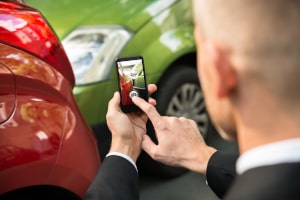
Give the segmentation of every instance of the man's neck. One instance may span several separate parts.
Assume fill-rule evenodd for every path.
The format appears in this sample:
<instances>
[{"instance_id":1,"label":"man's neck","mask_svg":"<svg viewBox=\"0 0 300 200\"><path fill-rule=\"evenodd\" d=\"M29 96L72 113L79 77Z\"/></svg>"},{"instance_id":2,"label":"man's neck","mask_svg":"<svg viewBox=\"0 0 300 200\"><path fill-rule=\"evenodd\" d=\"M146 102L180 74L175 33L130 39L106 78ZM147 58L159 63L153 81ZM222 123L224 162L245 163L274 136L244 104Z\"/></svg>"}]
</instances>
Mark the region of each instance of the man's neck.
<instances>
[{"instance_id":1,"label":"man's neck","mask_svg":"<svg viewBox=\"0 0 300 200\"><path fill-rule=\"evenodd\" d=\"M241 154L247 151L252 149L263 145L290 139L295 138L300 138L300 119L297 118L297 116L293 116L283 112L268 112L265 110L259 115L253 117L251 122L243 121L239 121L239 125L237 129L237 138L240 151ZM246 119L251 119L250 117ZM265 112L265 116L263 115Z\"/></svg>"}]
</instances>

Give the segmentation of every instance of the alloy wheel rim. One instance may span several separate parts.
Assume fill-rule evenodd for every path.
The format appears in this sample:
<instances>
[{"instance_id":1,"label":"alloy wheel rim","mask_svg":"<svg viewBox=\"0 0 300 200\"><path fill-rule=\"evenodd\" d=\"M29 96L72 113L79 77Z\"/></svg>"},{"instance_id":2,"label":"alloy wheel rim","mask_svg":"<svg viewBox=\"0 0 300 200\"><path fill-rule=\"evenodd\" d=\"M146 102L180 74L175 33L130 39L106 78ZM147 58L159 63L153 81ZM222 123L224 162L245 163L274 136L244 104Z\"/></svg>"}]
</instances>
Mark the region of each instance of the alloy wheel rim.
<instances>
[{"instance_id":1,"label":"alloy wheel rim","mask_svg":"<svg viewBox=\"0 0 300 200\"><path fill-rule=\"evenodd\" d=\"M185 83L179 87L172 97L170 101L167 109L166 114L171 116L175 116L188 118L194 120L197 124L199 130L200 130L201 134L205 136L208 128L209 121L207 113L205 107L204 97L199 85L192 83Z\"/></svg>"}]
</instances>

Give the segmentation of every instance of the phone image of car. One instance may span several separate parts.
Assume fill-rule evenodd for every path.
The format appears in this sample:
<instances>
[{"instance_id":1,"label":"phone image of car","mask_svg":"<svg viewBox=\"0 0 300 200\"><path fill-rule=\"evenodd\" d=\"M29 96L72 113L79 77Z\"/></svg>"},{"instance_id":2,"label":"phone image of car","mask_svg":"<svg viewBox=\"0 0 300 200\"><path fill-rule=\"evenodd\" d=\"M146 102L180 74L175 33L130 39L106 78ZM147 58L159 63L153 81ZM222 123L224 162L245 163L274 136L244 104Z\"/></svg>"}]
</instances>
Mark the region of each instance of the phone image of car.
<instances>
[{"instance_id":1,"label":"phone image of car","mask_svg":"<svg viewBox=\"0 0 300 200\"><path fill-rule=\"evenodd\" d=\"M133 0L89 0L88 2L79 0L65 1L41 0L27 0L28 3L40 9L49 21L62 40L73 69L75 75L76 85L73 91L77 103L85 118L101 141L100 151L105 155L109 146L109 139L103 136L105 126L105 118L108 102L118 88L118 83L114 60L118 57L124 57L140 55L144 58L146 69L147 83L154 83L158 85L158 90L153 96L157 101L157 109L163 115L183 116L195 120L202 134L207 135L211 124L205 108L205 104L196 69L196 47L193 35L192 5L190 0L145 0L141 1ZM151 161L146 161L146 167L158 174L179 174L175 170ZM149 128L148 134L155 140L154 131Z\"/></svg>"},{"instance_id":2,"label":"phone image of car","mask_svg":"<svg viewBox=\"0 0 300 200\"><path fill-rule=\"evenodd\" d=\"M130 57L120 58L116 59L116 65L118 77L119 87L119 91L121 95L121 101L120 105L123 112L132 112L141 111L132 101L132 96L138 96L142 98L148 102L148 93L144 66L143 58L140 56L136 56L134 57Z\"/></svg>"},{"instance_id":3,"label":"phone image of car","mask_svg":"<svg viewBox=\"0 0 300 200\"><path fill-rule=\"evenodd\" d=\"M39 11L19 1L9 0L11 1L0 1L0 199L6 200L25 199L82 199L88 187L91 183L100 165L99 152L95 136L83 117L77 105L72 92L75 82L72 68L61 43L53 30Z\"/></svg>"}]
</instances>

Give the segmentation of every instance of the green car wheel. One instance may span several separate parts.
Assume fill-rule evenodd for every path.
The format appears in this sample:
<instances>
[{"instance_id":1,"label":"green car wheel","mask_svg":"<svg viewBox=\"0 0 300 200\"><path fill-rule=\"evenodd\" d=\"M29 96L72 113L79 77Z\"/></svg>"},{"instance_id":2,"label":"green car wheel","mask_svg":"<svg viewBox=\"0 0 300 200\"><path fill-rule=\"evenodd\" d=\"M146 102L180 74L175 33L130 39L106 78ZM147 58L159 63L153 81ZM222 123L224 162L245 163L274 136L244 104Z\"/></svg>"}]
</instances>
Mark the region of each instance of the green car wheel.
<instances>
[{"instance_id":1,"label":"green car wheel","mask_svg":"<svg viewBox=\"0 0 300 200\"><path fill-rule=\"evenodd\" d=\"M210 124L210 121L207 113L205 107L204 97L202 92L196 70L194 67L187 65L181 65L171 70L164 76L169 78L168 79L164 79L160 82L158 87L158 91L156 95L156 99L158 103L157 108L160 113L164 115L172 116L185 117L193 120L196 122L201 133L205 138Z\"/></svg>"}]
</instances>

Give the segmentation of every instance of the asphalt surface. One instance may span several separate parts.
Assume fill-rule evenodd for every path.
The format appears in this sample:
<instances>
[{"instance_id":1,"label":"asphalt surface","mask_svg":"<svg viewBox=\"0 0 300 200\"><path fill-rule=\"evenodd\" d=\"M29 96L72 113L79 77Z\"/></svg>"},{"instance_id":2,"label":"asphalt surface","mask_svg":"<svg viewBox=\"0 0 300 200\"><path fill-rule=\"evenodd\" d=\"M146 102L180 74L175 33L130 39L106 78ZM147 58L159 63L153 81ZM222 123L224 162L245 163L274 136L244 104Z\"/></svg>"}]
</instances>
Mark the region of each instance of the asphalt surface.
<instances>
[{"instance_id":1,"label":"asphalt surface","mask_svg":"<svg viewBox=\"0 0 300 200\"><path fill-rule=\"evenodd\" d=\"M189 172L177 178L168 180L162 180L158 178L146 176L141 177L140 184L140 200L199 200L219 200L215 195L205 183L205 177L195 173Z\"/></svg>"}]
</instances>

